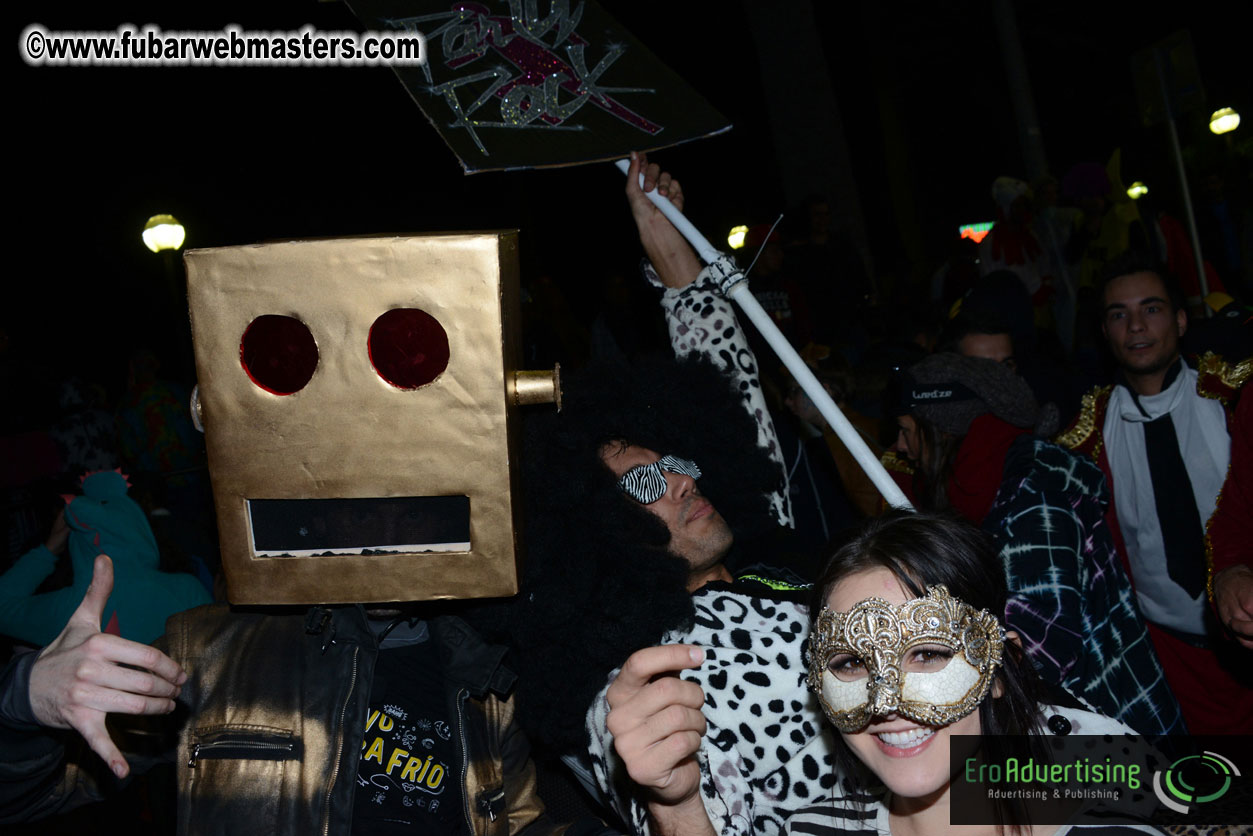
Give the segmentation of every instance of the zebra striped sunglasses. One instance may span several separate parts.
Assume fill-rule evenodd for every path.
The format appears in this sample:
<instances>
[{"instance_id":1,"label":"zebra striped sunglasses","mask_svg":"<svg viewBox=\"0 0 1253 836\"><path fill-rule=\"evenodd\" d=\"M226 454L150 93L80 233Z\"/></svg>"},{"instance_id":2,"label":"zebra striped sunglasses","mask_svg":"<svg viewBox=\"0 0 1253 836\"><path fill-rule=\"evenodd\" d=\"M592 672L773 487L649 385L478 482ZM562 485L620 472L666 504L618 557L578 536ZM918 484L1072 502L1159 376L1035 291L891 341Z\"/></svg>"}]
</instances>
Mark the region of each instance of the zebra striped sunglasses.
<instances>
[{"instance_id":1,"label":"zebra striped sunglasses","mask_svg":"<svg viewBox=\"0 0 1253 836\"><path fill-rule=\"evenodd\" d=\"M667 492L667 483L663 471L690 476L694 480L701 478L701 471L693 461L666 454L656 462L650 464L637 466L626 472L619 481L619 485L623 491L636 501L646 505L659 501Z\"/></svg>"}]
</instances>

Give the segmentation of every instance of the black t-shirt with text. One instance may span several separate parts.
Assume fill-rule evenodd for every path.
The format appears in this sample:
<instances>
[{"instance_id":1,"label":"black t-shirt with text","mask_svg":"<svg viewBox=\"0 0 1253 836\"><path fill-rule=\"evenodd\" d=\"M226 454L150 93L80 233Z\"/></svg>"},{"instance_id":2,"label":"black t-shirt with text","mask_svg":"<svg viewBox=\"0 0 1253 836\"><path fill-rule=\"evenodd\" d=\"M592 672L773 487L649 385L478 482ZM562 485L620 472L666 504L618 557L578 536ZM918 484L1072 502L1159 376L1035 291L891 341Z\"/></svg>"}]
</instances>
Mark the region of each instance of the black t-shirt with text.
<instances>
[{"instance_id":1,"label":"black t-shirt with text","mask_svg":"<svg viewBox=\"0 0 1253 836\"><path fill-rule=\"evenodd\" d=\"M357 834L465 834L461 749L457 718L450 704L435 642L430 640L382 651L378 655L356 782L352 831Z\"/></svg>"}]
</instances>

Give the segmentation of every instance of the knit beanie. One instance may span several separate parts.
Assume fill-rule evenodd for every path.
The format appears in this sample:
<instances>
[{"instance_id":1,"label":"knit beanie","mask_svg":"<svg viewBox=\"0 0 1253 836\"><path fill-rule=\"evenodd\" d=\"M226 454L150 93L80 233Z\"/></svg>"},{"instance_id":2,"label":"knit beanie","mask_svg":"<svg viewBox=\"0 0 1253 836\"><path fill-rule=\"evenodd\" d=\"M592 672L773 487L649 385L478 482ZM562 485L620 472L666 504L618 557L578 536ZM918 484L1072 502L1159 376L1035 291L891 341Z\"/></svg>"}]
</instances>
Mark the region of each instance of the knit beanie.
<instances>
[{"instance_id":1,"label":"knit beanie","mask_svg":"<svg viewBox=\"0 0 1253 836\"><path fill-rule=\"evenodd\" d=\"M902 410L919 415L939 430L959 436L966 435L974 418L989 412L1013 426L1030 429L1036 427L1041 412L1026 381L1000 363L990 359L964 356L953 353L940 353L931 355L909 368L902 392Z\"/></svg>"}]
</instances>

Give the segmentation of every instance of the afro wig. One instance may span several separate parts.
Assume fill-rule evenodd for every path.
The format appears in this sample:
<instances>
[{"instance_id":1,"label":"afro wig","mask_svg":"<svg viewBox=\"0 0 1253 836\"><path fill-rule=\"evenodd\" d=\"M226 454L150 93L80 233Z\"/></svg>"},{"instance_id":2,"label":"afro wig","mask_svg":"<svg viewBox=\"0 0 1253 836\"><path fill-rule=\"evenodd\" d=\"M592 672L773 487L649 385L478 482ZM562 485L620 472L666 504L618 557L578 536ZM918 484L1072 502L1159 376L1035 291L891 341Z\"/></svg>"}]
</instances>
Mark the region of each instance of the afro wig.
<instances>
[{"instance_id":1,"label":"afro wig","mask_svg":"<svg viewBox=\"0 0 1253 836\"><path fill-rule=\"evenodd\" d=\"M635 363L604 363L588 367L565 383L563 411L534 418L528 425L525 452L526 531L522 591L510 616L514 662L520 671L518 701L520 721L535 741L559 752L586 748L584 716L609 674L634 651L657 643L666 631L691 625L695 610L686 589L688 564L668 550L669 530L662 520L621 492L615 476L601 460L599 451L606 444L627 443L694 460L702 469L700 488L731 526L737 540L746 541L776 527L767 495L781 486L781 471L757 443L757 429L732 381L707 360L666 358Z\"/></svg>"}]
</instances>

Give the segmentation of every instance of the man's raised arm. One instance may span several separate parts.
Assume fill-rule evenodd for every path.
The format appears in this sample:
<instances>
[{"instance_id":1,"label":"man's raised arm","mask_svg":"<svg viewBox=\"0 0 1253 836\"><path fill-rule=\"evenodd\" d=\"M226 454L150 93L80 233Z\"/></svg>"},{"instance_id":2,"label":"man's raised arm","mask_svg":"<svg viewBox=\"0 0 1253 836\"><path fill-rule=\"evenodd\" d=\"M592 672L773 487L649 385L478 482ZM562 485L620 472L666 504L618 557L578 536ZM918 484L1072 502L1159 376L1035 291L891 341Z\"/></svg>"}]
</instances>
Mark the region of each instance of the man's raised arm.
<instances>
[{"instance_id":1,"label":"man's raised arm","mask_svg":"<svg viewBox=\"0 0 1253 836\"><path fill-rule=\"evenodd\" d=\"M655 189L681 211L684 206L684 197L680 184L656 164L649 164L644 153L632 153L627 175L626 194L639 233L641 244L661 283L668 288L682 288L694 281L702 270L700 259L687 241L645 194ZM639 181L641 173L644 179L642 189Z\"/></svg>"},{"instance_id":2,"label":"man's raised arm","mask_svg":"<svg viewBox=\"0 0 1253 836\"><path fill-rule=\"evenodd\" d=\"M686 200L679 182L641 153L632 153L625 191L650 268L644 271L651 282L666 289L661 297L673 349L680 359L692 353L706 357L734 379L744 398L744 407L758 425L758 445L767 451L779 469L779 484L770 497L773 512L780 525L792 526L792 513L788 494L787 473L774 425L758 378L758 363L730 301L724 296L716 279L703 267L699 257L684 237L646 195L655 190L682 211Z\"/></svg>"}]
</instances>

